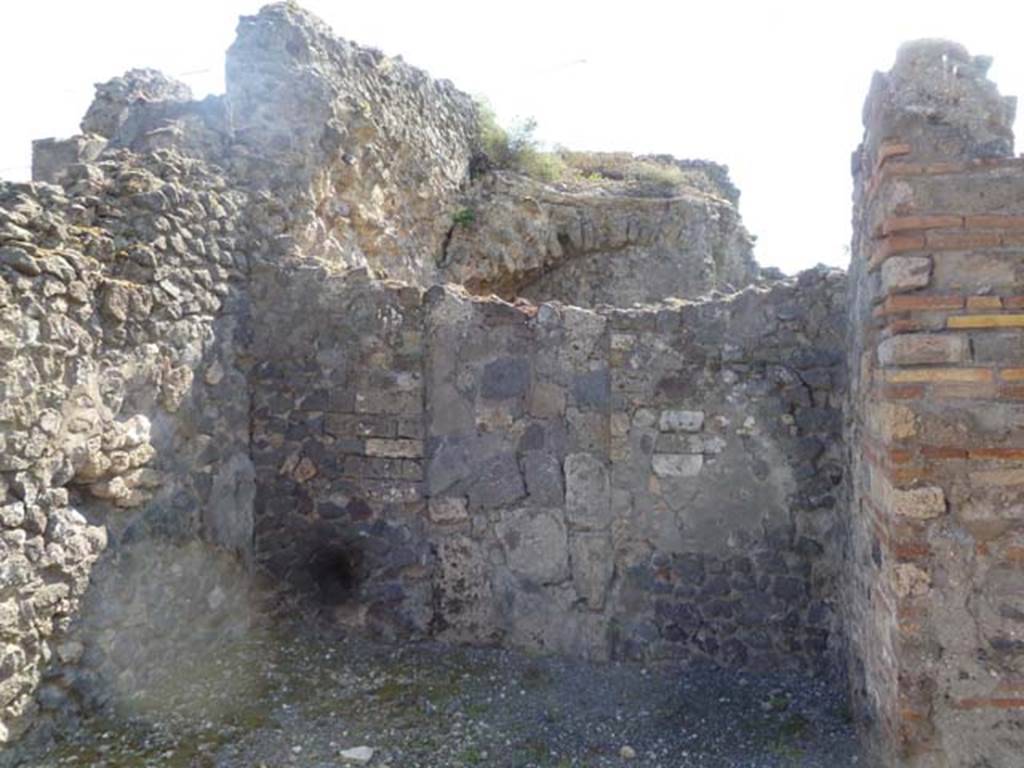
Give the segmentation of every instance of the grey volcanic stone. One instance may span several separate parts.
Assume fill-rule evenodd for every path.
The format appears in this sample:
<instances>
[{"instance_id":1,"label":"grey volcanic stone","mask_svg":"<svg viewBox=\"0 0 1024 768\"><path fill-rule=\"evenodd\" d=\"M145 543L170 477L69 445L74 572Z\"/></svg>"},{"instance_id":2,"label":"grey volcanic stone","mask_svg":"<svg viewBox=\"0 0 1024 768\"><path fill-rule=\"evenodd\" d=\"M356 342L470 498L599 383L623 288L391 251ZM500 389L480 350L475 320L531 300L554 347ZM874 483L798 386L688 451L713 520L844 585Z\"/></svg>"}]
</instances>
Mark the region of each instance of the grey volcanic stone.
<instances>
[{"instance_id":1,"label":"grey volcanic stone","mask_svg":"<svg viewBox=\"0 0 1024 768\"><path fill-rule=\"evenodd\" d=\"M503 506L519 501L526 495L526 488L519 470L517 459L513 453L503 453L491 457L477 464L477 472L476 477L469 490L470 501L475 505L492 508Z\"/></svg>"},{"instance_id":2,"label":"grey volcanic stone","mask_svg":"<svg viewBox=\"0 0 1024 768\"><path fill-rule=\"evenodd\" d=\"M610 378L608 369L599 369L574 376L572 388L575 402L579 408L599 410L608 408L610 401Z\"/></svg>"},{"instance_id":3,"label":"grey volcanic stone","mask_svg":"<svg viewBox=\"0 0 1024 768\"><path fill-rule=\"evenodd\" d=\"M614 569L614 557L610 534L600 532L594 533L578 532L573 534L569 543L569 549L573 581L577 592L586 602L588 607L596 611L604 607L607 590L612 580Z\"/></svg>"},{"instance_id":4,"label":"grey volcanic stone","mask_svg":"<svg viewBox=\"0 0 1024 768\"><path fill-rule=\"evenodd\" d=\"M531 501L538 506L563 506L565 499L562 468L558 460L548 452L540 450L531 450L525 452L522 459L526 485Z\"/></svg>"},{"instance_id":5,"label":"grey volcanic stone","mask_svg":"<svg viewBox=\"0 0 1024 768\"><path fill-rule=\"evenodd\" d=\"M530 369L527 361L519 358L504 358L488 364L484 369L481 381L481 394L484 398L493 399L504 399L525 395L529 386L530 376Z\"/></svg>"},{"instance_id":6,"label":"grey volcanic stone","mask_svg":"<svg viewBox=\"0 0 1024 768\"><path fill-rule=\"evenodd\" d=\"M282 2L243 19L227 60L227 94L195 102L180 84L153 72L134 71L100 86L79 138L38 145L38 173L60 184L0 184L0 566L4 679L0 739L17 738L35 716L70 719L70 707L150 691L153 655L191 659L250 625L248 582L255 571L324 620L385 639L424 638L514 646L592 658L706 659L719 663L783 663L820 672L837 644L836 604L848 459L842 441L844 277L824 268L761 285L725 168L701 161L646 158L655 171L683 181L658 190L652 180L545 184L476 163L478 119L471 98L392 57L341 40L295 4ZM902 584L918 590L927 582L904 566ZM969 347L983 357L996 354L984 340ZM990 420L1020 421L1008 406Z\"/></svg>"},{"instance_id":7,"label":"grey volcanic stone","mask_svg":"<svg viewBox=\"0 0 1024 768\"><path fill-rule=\"evenodd\" d=\"M566 484L566 515L570 524L586 529L603 528L611 523L611 506L609 476L605 464L591 454L580 453L567 455L564 465Z\"/></svg>"},{"instance_id":8,"label":"grey volcanic stone","mask_svg":"<svg viewBox=\"0 0 1024 768\"><path fill-rule=\"evenodd\" d=\"M569 565L566 530L560 510L531 509L527 508L509 511L495 527L497 537L504 547L509 568L518 575L539 584L549 584L561 582L569 577Z\"/></svg>"}]
</instances>

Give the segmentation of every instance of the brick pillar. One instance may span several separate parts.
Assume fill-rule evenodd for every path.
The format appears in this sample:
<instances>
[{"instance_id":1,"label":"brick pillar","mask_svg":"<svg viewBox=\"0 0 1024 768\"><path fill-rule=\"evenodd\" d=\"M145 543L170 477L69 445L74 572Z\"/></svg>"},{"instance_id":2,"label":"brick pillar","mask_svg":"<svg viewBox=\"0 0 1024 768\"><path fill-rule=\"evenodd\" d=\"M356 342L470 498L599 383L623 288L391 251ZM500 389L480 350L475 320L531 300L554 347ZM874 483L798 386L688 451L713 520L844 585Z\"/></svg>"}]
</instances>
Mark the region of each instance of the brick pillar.
<instances>
[{"instance_id":1,"label":"brick pillar","mask_svg":"<svg viewBox=\"0 0 1024 768\"><path fill-rule=\"evenodd\" d=\"M864 111L865 137L854 158L855 200L851 279L851 393L847 417L852 477L847 615L853 692L880 764L922 766L1024 766L1024 161L1012 156L1014 100L1002 97L984 75L989 62L949 42L924 41L903 46L890 73L876 74Z\"/></svg>"}]
</instances>

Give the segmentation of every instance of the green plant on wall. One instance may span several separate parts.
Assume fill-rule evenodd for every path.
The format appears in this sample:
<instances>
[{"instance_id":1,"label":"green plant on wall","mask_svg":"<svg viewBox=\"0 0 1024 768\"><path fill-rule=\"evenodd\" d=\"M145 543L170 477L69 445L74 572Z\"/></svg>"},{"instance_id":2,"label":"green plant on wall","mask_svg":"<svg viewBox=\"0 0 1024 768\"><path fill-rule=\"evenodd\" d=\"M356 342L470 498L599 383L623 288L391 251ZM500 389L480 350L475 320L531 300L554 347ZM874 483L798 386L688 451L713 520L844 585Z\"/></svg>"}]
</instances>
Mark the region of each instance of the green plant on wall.
<instances>
[{"instance_id":1,"label":"green plant on wall","mask_svg":"<svg viewBox=\"0 0 1024 768\"><path fill-rule=\"evenodd\" d=\"M511 170L542 181L555 181L562 177L566 166L557 153L543 151L534 135L537 125L536 120L529 118L517 122L507 128L500 124L493 109L486 100L478 99L476 103L480 149L494 168Z\"/></svg>"},{"instance_id":2,"label":"green plant on wall","mask_svg":"<svg viewBox=\"0 0 1024 768\"><path fill-rule=\"evenodd\" d=\"M454 225L467 227L470 226L476 222L476 211L472 208L467 207L460 210L453 214L452 220Z\"/></svg>"}]
</instances>

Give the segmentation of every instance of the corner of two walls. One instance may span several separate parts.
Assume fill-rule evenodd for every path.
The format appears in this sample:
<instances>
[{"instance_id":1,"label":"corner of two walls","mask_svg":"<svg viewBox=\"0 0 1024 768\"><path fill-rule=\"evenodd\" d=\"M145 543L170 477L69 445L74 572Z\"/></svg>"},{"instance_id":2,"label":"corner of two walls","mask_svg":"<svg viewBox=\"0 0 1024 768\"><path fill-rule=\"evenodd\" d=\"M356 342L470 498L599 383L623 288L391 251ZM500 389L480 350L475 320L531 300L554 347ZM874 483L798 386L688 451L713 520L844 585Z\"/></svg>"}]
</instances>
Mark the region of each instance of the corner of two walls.
<instances>
[{"instance_id":1,"label":"corner of two walls","mask_svg":"<svg viewBox=\"0 0 1024 768\"><path fill-rule=\"evenodd\" d=\"M254 358L249 382L253 400L252 455L256 470L255 555L258 565L274 578L309 597L334 619L389 635L427 632L431 614L428 541L423 531L423 355L422 288L333 272L322 265L261 265L255 270L253 282Z\"/></svg>"},{"instance_id":2,"label":"corner of two walls","mask_svg":"<svg viewBox=\"0 0 1024 768\"><path fill-rule=\"evenodd\" d=\"M0 742L18 737L41 707L71 719L76 699L93 706L143 688L185 656L202 659L210 651L192 641L236 633L247 624L252 605L247 576L235 560L252 558L256 478L250 452L257 453L258 404L250 404L255 323L249 316L250 267L310 256L420 279L448 226L447 208L468 167L473 107L467 96L395 60L335 39L318 21L292 6L276 5L244 21L228 58L228 95L190 102L187 88L150 70L133 70L100 86L79 138L35 143L34 168L40 179L63 187L0 184L0 349L4 356L0 418L0 526L4 582L0 590ZM335 54L332 65L314 72L305 66L309 56ZM384 496L401 492L397 484L373 477Z\"/></svg>"},{"instance_id":3,"label":"corner of two walls","mask_svg":"<svg viewBox=\"0 0 1024 768\"><path fill-rule=\"evenodd\" d=\"M226 559L189 543L201 532L228 548L248 549L244 491L248 450L248 411L235 338L245 319L239 288L247 267L235 234L239 200L213 172L186 161L126 156L115 162L71 166L64 189L39 185L2 185L0 195L0 348L3 352L0 481L0 626L3 678L0 688L0 736L15 739L39 712L74 717L74 700L94 702L134 691L163 666L153 661L189 651L186 635L216 611L194 595L224 603L218 575L233 572Z\"/></svg>"},{"instance_id":4,"label":"corner of two walls","mask_svg":"<svg viewBox=\"0 0 1024 768\"><path fill-rule=\"evenodd\" d=\"M984 77L985 61L948 42L905 46L890 74L877 76L865 111L866 140L856 156L854 259L849 276L818 269L726 297L630 310L474 299L452 285L423 288L368 277L370 269L425 283L469 160L469 102L450 88L377 54L313 35L348 67L346 83L316 82L332 105L311 134L277 121L292 95L281 90L301 70L291 6L274 6L242 26L230 57L228 104L238 141L199 106L156 104L153 119L179 115L198 152L228 153L235 189L203 162L150 143L169 134L150 132L67 167L63 187L0 186L0 738L17 736L38 707L68 715L70 699L97 702L141 687L167 669L159 660L207 652L188 645L196 624L217 622L215 634L241 631L248 620L248 578L230 557L195 542L198 535L310 596L339 621L385 634L502 643L599 658L691 658L756 668L825 668L846 642L852 688L876 754L885 765L1016 765L1022 711L1024 165L1012 157L1012 105ZM445 147L443 169L421 173L430 146L401 147L402 104L378 98L390 77L416 98L442 105L425 117ZM296 102L284 114L306 120L315 104ZM391 240L393 231L416 231L408 244Z\"/></svg>"},{"instance_id":5,"label":"corner of two walls","mask_svg":"<svg viewBox=\"0 0 1024 768\"><path fill-rule=\"evenodd\" d=\"M880 763L920 766L1018 765L1024 742L1020 735L1024 705L1024 634L1021 507L1024 500L1024 411L1021 294L1024 241L1024 163L1012 156L1013 100L1002 98L984 75L988 64L952 43L928 41L904 45L890 74L877 75L865 109L865 140L855 157L855 203L850 336L851 399L847 417L852 482L845 624L851 645L851 687L867 737Z\"/></svg>"},{"instance_id":6,"label":"corner of two walls","mask_svg":"<svg viewBox=\"0 0 1024 768\"><path fill-rule=\"evenodd\" d=\"M254 458L257 478L256 557L273 573L311 595L334 617L393 636L418 633L471 642L504 641L517 646L605 658L700 658L752 667L823 666L835 615L837 490L844 475L837 442L844 379L841 353L845 279L840 272L812 272L768 289L750 289L727 300L603 313L555 304L533 305L470 297L457 287L418 288L306 268L263 267L274 277L254 279Z\"/></svg>"},{"instance_id":7,"label":"corner of two walls","mask_svg":"<svg viewBox=\"0 0 1024 768\"><path fill-rule=\"evenodd\" d=\"M844 381L836 344L842 335L843 275L813 272L768 290L750 289L729 299L638 310L587 310L553 303L508 305L434 289L429 324L427 487L431 504L465 511L442 530L441 573L470 574L475 597L468 606L452 595L453 610L443 617L451 634L470 634L481 626L518 646L608 658L688 658L749 667L824 666L835 581L828 562L841 471L836 440Z\"/></svg>"}]
</instances>

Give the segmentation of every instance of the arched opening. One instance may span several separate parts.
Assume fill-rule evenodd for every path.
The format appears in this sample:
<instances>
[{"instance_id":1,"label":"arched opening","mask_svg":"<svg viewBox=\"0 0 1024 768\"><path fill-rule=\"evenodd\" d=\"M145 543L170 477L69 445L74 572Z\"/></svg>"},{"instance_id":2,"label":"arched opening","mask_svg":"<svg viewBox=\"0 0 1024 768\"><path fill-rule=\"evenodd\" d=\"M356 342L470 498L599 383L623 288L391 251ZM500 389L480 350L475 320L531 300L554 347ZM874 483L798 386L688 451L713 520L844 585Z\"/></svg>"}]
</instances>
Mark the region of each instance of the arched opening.
<instances>
[{"instance_id":1,"label":"arched opening","mask_svg":"<svg viewBox=\"0 0 1024 768\"><path fill-rule=\"evenodd\" d=\"M361 559L359 553L336 544L327 544L312 553L309 562L308 571L316 590L316 597L323 604L329 606L337 606L348 602L357 592L359 584L359 567Z\"/></svg>"}]
</instances>

